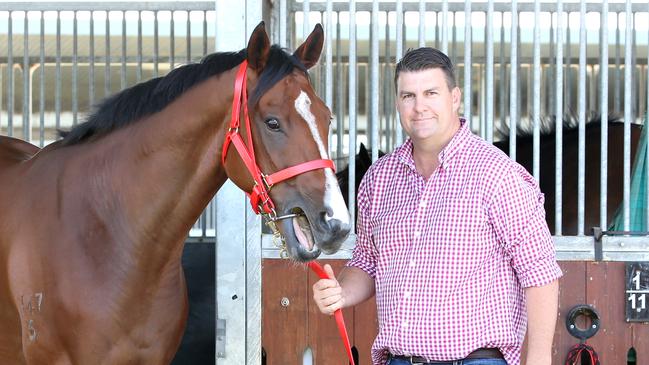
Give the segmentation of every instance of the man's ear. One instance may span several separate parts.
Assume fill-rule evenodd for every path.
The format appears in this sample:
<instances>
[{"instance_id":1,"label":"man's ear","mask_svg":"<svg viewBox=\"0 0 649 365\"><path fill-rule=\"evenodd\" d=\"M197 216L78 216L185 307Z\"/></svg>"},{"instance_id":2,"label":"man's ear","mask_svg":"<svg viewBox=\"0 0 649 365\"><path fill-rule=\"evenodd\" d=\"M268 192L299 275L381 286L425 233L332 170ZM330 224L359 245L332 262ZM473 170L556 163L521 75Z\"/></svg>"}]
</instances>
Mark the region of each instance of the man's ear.
<instances>
[{"instance_id":1,"label":"man's ear","mask_svg":"<svg viewBox=\"0 0 649 365\"><path fill-rule=\"evenodd\" d=\"M452 99L454 110L459 113L459 110L462 98L462 93L459 87L455 86L452 90L451 95L452 93Z\"/></svg>"}]
</instances>

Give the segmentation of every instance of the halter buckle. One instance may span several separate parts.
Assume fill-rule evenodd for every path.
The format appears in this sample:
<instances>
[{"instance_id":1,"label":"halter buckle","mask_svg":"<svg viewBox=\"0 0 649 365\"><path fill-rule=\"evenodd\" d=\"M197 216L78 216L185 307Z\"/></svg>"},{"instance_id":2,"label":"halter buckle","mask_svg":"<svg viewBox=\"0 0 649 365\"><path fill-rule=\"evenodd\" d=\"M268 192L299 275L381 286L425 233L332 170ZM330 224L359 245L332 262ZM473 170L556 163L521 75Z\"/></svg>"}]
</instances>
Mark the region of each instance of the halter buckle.
<instances>
[{"instance_id":1,"label":"halter buckle","mask_svg":"<svg viewBox=\"0 0 649 365\"><path fill-rule=\"evenodd\" d=\"M261 177L262 180L267 190L270 192L270 191L274 185L268 183L267 178L269 175L262 173L260 173Z\"/></svg>"}]
</instances>

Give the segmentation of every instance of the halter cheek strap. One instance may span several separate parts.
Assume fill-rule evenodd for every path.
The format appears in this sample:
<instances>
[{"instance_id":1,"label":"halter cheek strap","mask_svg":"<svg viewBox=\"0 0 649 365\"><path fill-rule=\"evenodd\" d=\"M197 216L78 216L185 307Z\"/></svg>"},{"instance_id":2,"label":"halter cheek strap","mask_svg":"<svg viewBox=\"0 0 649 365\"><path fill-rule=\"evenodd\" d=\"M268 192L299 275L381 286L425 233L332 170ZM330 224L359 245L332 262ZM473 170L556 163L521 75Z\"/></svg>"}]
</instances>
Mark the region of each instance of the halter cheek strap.
<instances>
[{"instance_id":1,"label":"halter cheek strap","mask_svg":"<svg viewBox=\"0 0 649 365\"><path fill-rule=\"evenodd\" d=\"M235 82L230 126L226 134L222 150L222 164L225 165L225 161L230 144L234 146L254 181L254 185L251 192L247 192L253 211L257 214L267 214L271 221L293 217L292 215L277 217L274 204L270 197L269 192L273 185L309 171L328 168L335 170L335 165L331 159L319 159L306 162L284 169L269 175L263 173L256 162L252 139L248 109L248 102L246 86L246 80L247 60L243 60L237 73ZM241 109L242 104L247 137L247 146L239 132Z\"/></svg>"}]
</instances>

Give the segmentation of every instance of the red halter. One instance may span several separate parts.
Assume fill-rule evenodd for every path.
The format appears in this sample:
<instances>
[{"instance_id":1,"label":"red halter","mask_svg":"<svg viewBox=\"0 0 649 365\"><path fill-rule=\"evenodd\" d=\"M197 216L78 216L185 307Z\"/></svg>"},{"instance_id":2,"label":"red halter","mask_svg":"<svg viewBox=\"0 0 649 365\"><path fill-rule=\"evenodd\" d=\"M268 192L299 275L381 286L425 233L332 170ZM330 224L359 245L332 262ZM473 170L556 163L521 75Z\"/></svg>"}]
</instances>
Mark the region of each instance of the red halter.
<instances>
[{"instance_id":1,"label":"red halter","mask_svg":"<svg viewBox=\"0 0 649 365\"><path fill-rule=\"evenodd\" d=\"M257 214L267 214L271 221L293 217L294 215L277 217L274 204L269 196L269 192L273 185L308 171L319 169L330 168L335 171L335 165L331 159L321 159L305 162L282 170L269 175L264 174L256 163L254 149L252 141L250 123L247 104L248 104L246 85L246 78L247 60L243 60L240 66L235 80L231 122L223 144L222 153L222 162L224 166L229 146L233 144L254 180L252 192L247 192L253 211ZM239 133L241 104L243 106L243 110L248 143L247 147Z\"/></svg>"}]
</instances>

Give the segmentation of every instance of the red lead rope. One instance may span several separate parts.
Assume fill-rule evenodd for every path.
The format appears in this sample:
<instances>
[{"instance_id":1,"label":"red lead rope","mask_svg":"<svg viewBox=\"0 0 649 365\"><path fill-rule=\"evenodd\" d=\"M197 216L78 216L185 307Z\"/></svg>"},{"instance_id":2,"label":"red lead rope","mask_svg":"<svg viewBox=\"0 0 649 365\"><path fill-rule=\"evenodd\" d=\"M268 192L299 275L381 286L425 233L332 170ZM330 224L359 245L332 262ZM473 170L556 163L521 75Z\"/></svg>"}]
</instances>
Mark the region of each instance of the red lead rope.
<instances>
[{"instance_id":1,"label":"red lead rope","mask_svg":"<svg viewBox=\"0 0 649 365\"><path fill-rule=\"evenodd\" d=\"M355 363L352 355L351 348L348 335L344 321L342 310L338 308L334 313L339 332L342 339L348 356L349 362L351 365L355 365ZM321 266L315 261L311 261L307 264L316 275L322 279L330 279L330 278Z\"/></svg>"}]
</instances>

